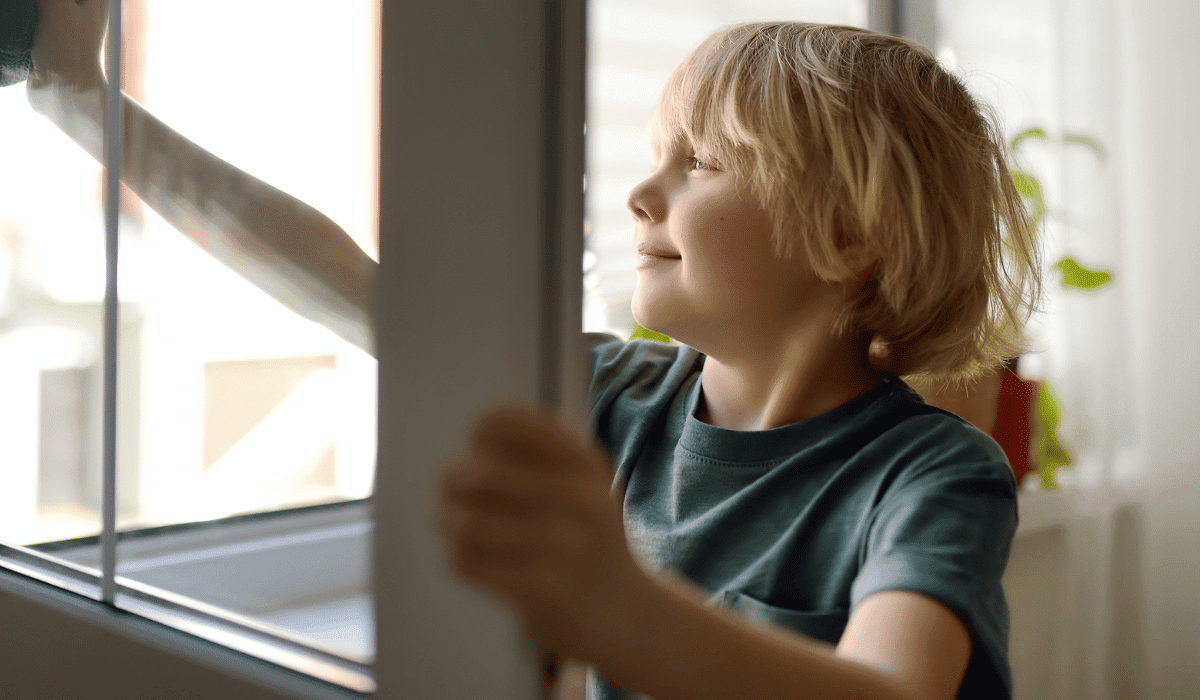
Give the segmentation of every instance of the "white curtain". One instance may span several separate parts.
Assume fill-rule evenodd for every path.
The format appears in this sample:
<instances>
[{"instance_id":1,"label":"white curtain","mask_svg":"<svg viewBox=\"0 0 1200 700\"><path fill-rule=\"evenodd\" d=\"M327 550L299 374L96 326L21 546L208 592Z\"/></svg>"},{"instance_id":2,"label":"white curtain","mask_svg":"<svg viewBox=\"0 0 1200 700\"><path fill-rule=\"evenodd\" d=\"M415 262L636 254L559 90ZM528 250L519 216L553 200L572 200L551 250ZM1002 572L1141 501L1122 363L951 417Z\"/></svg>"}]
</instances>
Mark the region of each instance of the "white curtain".
<instances>
[{"instance_id":1,"label":"white curtain","mask_svg":"<svg viewBox=\"0 0 1200 700\"><path fill-rule=\"evenodd\" d=\"M1086 513L1108 497L1129 500L1145 518L1137 537L1112 540L1114 549L1105 553L1106 521L1090 521L1096 538L1073 541L1069 557L1090 556L1093 545L1101 552L1095 580L1067 577L1063 600L1092 600L1098 604L1081 615L1112 618L1110 634L1089 638L1086 624L1069 624L1066 641L1046 653L1066 652L1067 692L1056 697L1195 698L1200 679L1194 651L1200 644L1200 611L1194 584L1200 577L1200 373L1197 324L1200 289L1195 269L1200 257L1200 146L1195 123L1200 107L1200 3L1193 0L939 0L942 55L958 64L982 95L994 99L1006 119L1008 133L1039 124L1051 135L1080 132L1100 140L1108 156L1102 164L1088 149L1051 143L1028 148L1025 164L1042 176L1054 215L1045 231L1049 263L1066 253L1091 266L1114 271L1111 285L1094 293L1061 289L1055 271L1048 278L1048 312L1032 328L1046 350L1024 369L1045 375L1063 402L1062 435L1078 461L1072 473L1078 489L1072 508ZM1143 630L1120 627L1143 613L1148 682L1141 686L1129 674L1121 639L1136 639ZM1135 562L1137 585L1124 591L1107 576L1108 562Z\"/></svg>"}]
</instances>

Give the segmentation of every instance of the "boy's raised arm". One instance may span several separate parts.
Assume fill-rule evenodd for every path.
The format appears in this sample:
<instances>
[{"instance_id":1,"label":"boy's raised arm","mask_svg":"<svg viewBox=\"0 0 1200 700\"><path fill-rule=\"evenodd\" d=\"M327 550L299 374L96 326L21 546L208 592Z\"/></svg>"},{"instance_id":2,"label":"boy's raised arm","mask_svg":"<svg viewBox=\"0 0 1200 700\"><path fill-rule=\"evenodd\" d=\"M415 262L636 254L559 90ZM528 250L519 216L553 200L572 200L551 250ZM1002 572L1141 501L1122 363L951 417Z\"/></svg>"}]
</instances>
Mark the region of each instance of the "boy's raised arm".
<instances>
[{"instance_id":1,"label":"boy's raised arm","mask_svg":"<svg viewBox=\"0 0 1200 700\"><path fill-rule=\"evenodd\" d=\"M203 249L300 315L322 324L366 351L374 353L370 314L376 263L335 223L315 209L227 163L181 136L122 94L121 103L124 131L121 178L145 203ZM29 103L97 159L103 159L103 127L106 83L99 62L107 3L102 0L39 0L41 14L32 53L33 65L28 81Z\"/></svg>"}]
</instances>

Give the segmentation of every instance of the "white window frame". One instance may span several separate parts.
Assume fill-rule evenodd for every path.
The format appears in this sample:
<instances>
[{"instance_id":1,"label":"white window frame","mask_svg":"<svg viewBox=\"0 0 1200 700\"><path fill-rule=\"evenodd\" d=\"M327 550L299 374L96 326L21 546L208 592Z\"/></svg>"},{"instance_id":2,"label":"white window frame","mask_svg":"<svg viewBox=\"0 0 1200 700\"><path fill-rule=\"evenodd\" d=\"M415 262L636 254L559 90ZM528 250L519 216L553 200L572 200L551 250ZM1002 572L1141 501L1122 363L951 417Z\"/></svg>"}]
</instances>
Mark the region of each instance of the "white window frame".
<instances>
[{"instance_id":1,"label":"white window frame","mask_svg":"<svg viewBox=\"0 0 1200 700\"><path fill-rule=\"evenodd\" d=\"M373 662L373 613L370 608L370 556L373 521L370 500L358 500L228 517L214 521L176 524L124 532L119 546L118 577L125 583L204 610L214 610L259 629L264 622L291 643L320 646L361 665ZM39 552L96 571L102 566L98 537L94 536L28 547L29 553Z\"/></svg>"},{"instance_id":2,"label":"white window frame","mask_svg":"<svg viewBox=\"0 0 1200 700\"><path fill-rule=\"evenodd\" d=\"M376 697L532 699L541 689L537 661L508 612L453 578L444 568L441 545L431 525L431 496L439 467L458 449L472 417L501 400L559 404L572 423L583 428L584 360L581 349L584 0L446 0L424 5L384 0L382 15L382 77L380 199L381 266L376 299L377 346L380 364L379 444L373 582L377 595ZM0 570L0 613L10 633L0 636L0 694L9 697L158 697L167 691L184 697L329 698L364 697L360 694L45 583L55 575L28 562ZM446 285L449 278L472 283Z\"/></svg>"}]
</instances>

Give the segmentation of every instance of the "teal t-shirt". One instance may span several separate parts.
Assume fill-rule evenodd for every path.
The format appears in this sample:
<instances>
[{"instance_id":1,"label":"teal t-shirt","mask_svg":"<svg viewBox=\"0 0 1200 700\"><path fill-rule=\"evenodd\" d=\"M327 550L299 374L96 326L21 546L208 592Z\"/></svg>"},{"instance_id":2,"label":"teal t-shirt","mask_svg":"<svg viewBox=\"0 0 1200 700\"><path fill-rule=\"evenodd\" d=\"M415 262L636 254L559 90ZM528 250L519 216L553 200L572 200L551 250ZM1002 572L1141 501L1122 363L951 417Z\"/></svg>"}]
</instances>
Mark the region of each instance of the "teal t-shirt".
<instances>
[{"instance_id":1,"label":"teal t-shirt","mask_svg":"<svg viewBox=\"0 0 1200 700\"><path fill-rule=\"evenodd\" d=\"M928 405L900 379L893 379L823 415L771 430L735 432L697 420L704 356L692 348L640 340L626 343L608 334L587 334L592 347L591 417L598 437L613 457L616 482L624 484L624 516L629 547L647 568L674 571L711 592L710 602L755 621L776 625L824 642L837 643L855 605L872 594L889 588L916 591L940 601L958 614L972 634L973 651L958 698L1011 698L1011 679L1007 656L1009 616L1001 582L1017 523L1016 485L1003 451L992 439L958 417ZM589 673L588 700L641 698Z\"/></svg>"}]
</instances>

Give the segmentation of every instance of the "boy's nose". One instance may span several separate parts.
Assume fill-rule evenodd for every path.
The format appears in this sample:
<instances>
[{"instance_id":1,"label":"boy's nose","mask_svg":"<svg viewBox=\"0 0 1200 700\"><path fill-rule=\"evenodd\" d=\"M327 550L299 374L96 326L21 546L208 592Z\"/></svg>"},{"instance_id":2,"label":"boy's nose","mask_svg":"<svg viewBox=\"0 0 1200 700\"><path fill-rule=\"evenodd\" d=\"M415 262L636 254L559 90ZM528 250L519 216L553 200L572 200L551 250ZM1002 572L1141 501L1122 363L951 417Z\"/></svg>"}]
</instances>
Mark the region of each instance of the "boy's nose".
<instances>
[{"instance_id":1,"label":"boy's nose","mask_svg":"<svg viewBox=\"0 0 1200 700\"><path fill-rule=\"evenodd\" d=\"M627 200L627 207L637 221L659 222L665 217L665 205L661 191L653 182L653 178L648 178L637 185L631 190Z\"/></svg>"}]
</instances>

